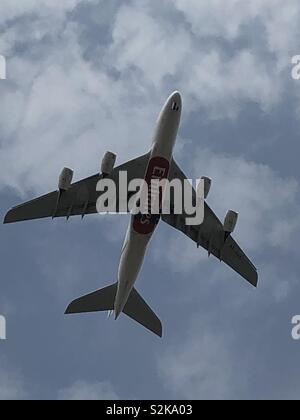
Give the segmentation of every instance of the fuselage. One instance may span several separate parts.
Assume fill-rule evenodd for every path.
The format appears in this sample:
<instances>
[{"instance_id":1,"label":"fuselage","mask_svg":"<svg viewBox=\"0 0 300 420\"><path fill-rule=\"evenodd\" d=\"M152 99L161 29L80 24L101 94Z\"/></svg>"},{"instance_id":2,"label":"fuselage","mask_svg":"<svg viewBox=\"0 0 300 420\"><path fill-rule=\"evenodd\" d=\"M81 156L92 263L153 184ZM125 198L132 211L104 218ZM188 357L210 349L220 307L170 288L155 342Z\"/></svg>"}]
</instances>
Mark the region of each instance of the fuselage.
<instances>
[{"instance_id":1,"label":"fuselage","mask_svg":"<svg viewBox=\"0 0 300 420\"><path fill-rule=\"evenodd\" d=\"M140 272L149 242L160 220L160 215L147 213L149 214L142 214L132 215L128 228L121 255L118 273L118 286L114 308L116 319L123 310ZM176 140L181 117L182 101L179 92L174 92L168 99L163 108L158 118L156 130L154 136L149 160L144 178L149 188L153 179L160 180L167 179L169 174L170 165L172 161L173 150Z\"/></svg>"}]
</instances>

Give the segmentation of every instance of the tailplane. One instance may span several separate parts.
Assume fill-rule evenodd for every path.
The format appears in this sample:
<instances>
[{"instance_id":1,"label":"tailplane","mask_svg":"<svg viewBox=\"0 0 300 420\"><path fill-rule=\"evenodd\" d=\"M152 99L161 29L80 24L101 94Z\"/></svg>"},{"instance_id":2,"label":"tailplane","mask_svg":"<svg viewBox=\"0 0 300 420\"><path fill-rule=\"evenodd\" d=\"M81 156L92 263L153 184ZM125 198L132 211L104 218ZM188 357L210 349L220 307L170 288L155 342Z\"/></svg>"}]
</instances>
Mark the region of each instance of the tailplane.
<instances>
[{"instance_id":1,"label":"tailplane","mask_svg":"<svg viewBox=\"0 0 300 420\"><path fill-rule=\"evenodd\" d=\"M125 306L123 310L124 313L131 318L142 325L146 328L154 333L160 337L162 337L162 325L160 320L148 305L134 288L131 293Z\"/></svg>"},{"instance_id":2,"label":"tailplane","mask_svg":"<svg viewBox=\"0 0 300 420\"><path fill-rule=\"evenodd\" d=\"M65 313L68 314L73 314L94 312L105 311L113 311L114 307L115 298L117 290L117 283L114 284L82 297L73 301L68 307Z\"/></svg>"},{"instance_id":3,"label":"tailplane","mask_svg":"<svg viewBox=\"0 0 300 420\"><path fill-rule=\"evenodd\" d=\"M69 305L66 311L66 314L71 314L104 311L114 311L114 306L118 283L114 283L114 284L105 288L92 293L75 300ZM133 289L123 310L124 313L131 318L142 325L149 330L161 337L162 337L162 325L160 320L135 289Z\"/></svg>"}]
</instances>

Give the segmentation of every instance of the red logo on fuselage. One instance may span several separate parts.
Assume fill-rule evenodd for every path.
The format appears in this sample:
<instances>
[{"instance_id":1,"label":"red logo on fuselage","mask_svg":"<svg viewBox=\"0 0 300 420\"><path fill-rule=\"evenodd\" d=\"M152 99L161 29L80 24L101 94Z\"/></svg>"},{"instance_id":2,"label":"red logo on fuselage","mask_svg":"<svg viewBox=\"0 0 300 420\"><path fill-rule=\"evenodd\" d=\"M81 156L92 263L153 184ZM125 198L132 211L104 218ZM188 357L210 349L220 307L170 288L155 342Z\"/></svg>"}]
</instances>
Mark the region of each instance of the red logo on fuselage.
<instances>
[{"instance_id":1,"label":"red logo on fuselage","mask_svg":"<svg viewBox=\"0 0 300 420\"><path fill-rule=\"evenodd\" d=\"M161 209L162 201L162 196L160 191L156 192L151 190L151 182L154 180L160 181L168 178L169 170L170 165L168 160L162 157L153 157L149 162L144 179L148 186L148 214L138 214L134 216L133 224L133 228L137 233L144 234L148 234L152 233L155 229L160 219L160 214L151 214L151 199L153 196L153 194L159 194L159 209Z\"/></svg>"}]
</instances>

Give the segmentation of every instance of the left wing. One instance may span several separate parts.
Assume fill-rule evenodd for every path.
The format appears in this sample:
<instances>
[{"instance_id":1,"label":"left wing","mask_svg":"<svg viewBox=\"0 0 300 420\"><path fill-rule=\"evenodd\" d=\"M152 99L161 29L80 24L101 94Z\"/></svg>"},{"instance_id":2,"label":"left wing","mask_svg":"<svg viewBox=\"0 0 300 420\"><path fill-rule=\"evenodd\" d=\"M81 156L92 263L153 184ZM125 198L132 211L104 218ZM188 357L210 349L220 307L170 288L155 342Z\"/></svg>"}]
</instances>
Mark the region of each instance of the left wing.
<instances>
[{"instance_id":1,"label":"left wing","mask_svg":"<svg viewBox=\"0 0 300 420\"><path fill-rule=\"evenodd\" d=\"M95 175L75 183L59 197L59 192L55 191L15 207L8 212L4 219L4 223L12 223L21 221L45 218L50 217L71 217L69 216L92 214L97 212L96 203L101 193L96 191L97 182L102 178L100 174ZM112 173L105 178L113 179L118 189L119 183L119 175L120 171L126 171L128 184L132 179L139 178L143 178L144 176L149 157L149 153L132 160L113 169ZM117 202L116 204L117 212L121 204ZM119 193L116 198L119 199Z\"/></svg>"},{"instance_id":2,"label":"left wing","mask_svg":"<svg viewBox=\"0 0 300 420\"><path fill-rule=\"evenodd\" d=\"M182 232L194 241L197 245L202 247L221 261L222 261L247 280L251 284L256 287L258 283L258 276L256 268L232 237L231 234L224 243L224 234L223 225L205 201L204 216L204 221L201 225L187 226L184 219L189 216L183 213L179 215L175 214L166 215L162 214L162 220ZM175 178L180 179L182 182L187 179L174 160L170 172L170 180Z\"/></svg>"}]
</instances>

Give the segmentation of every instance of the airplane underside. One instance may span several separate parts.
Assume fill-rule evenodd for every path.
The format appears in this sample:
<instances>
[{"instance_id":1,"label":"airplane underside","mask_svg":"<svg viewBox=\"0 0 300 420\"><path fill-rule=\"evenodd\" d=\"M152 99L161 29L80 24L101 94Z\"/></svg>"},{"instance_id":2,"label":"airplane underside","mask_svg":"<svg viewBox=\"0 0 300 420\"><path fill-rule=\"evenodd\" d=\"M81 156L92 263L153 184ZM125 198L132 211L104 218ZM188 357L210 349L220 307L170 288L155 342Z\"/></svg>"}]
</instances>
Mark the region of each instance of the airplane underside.
<instances>
[{"instance_id":1,"label":"airplane underside","mask_svg":"<svg viewBox=\"0 0 300 420\"><path fill-rule=\"evenodd\" d=\"M187 223L188 214L184 210L178 214L173 211L154 213L148 211L148 201L146 201L147 212L132 216L121 254L117 282L109 286L75 300L68 307L66 313L69 314L104 311L114 311L116 319L122 312L159 336L162 337L162 325L160 320L139 294L134 287L140 271L150 239L155 230L159 220L180 231L191 239L198 248L202 247L208 254L217 258L243 277L247 282L256 287L258 282L258 274L256 268L237 243L232 236L237 222L238 214L230 209L222 223L206 202L211 186L211 178L201 177L204 183L203 216L202 220L191 225ZM104 192L97 187L101 180L110 180L119 189L121 184L120 174L125 172L128 185L133 180L143 180L149 186L153 180L176 180L183 187L188 179L173 158L173 151L181 118L182 104L180 92L174 92L167 100L159 116L151 148L149 152L115 168L116 154L107 151L101 162L101 172L79 181L73 183L73 171L65 167L59 178L57 190L12 208L5 216L4 223L6 224L35 219L80 216L82 217L99 212L97 204ZM129 213L127 197L124 201L118 196L115 213L122 212ZM170 203L172 209L176 208L173 197ZM190 183L193 199L197 195ZM158 193L160 206L162 198Z\"/></svg>"}]
</instances>

